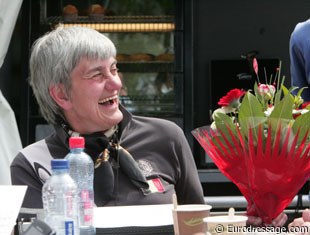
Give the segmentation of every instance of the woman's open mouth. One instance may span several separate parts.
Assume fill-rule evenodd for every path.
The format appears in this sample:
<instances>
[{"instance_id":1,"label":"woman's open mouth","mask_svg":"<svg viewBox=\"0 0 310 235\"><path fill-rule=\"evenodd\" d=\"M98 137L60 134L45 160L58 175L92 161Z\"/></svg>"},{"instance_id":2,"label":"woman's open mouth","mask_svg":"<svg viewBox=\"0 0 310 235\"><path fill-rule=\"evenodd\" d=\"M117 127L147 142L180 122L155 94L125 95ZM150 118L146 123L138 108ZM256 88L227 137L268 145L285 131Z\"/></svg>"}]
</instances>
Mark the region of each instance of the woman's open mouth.
<instances>
[{"instance_id":1,"label":"woman's open mouth","mask_svg":"<svg viewBox=\"0 0 310 235\"><path fill-rule=\"evenodd\" d=\"M107 98L104 99L99 101L98 103L101 105L107 106L108 105L113 105L118 103L118 95L117 95Z\"/></svg>"}]
</instances>

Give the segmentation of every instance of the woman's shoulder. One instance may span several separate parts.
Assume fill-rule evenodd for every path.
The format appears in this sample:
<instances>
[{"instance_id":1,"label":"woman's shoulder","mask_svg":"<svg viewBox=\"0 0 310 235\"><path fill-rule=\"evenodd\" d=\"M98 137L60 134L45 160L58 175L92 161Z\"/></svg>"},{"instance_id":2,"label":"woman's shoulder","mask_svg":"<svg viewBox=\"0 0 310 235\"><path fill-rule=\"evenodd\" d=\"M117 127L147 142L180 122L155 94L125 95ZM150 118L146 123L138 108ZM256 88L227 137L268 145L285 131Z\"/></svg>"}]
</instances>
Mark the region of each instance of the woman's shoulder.
<instances>
[{"instance_id":1,"label":"woman's shoulder","mask_svg":"<svg viewBox=\"0 0 310 235\"><path fill-rule=\"evenodd\" d=\"M178 132L183 132L182 128L177 124L174 122L173 121L161 118L152 117L138 116L134 116L132 121L133 121L134 124L145 128L151 128L155 129L159 131L161 130L167 132L171 131Z\"/></svg>"},{"instance_id":2,"label":"woman's shoulder","mask_svg":"<svg viewBox=\"0 0 310 235\"><path fill-rule=\"evenodd\" d=\"M300 35L304 36L304 34L307 34L310 30L310 18L309 20L302 22L296 24L298 25L296 25L292 34L296 36L295 37Z\"/></svg>"}]
</instances>

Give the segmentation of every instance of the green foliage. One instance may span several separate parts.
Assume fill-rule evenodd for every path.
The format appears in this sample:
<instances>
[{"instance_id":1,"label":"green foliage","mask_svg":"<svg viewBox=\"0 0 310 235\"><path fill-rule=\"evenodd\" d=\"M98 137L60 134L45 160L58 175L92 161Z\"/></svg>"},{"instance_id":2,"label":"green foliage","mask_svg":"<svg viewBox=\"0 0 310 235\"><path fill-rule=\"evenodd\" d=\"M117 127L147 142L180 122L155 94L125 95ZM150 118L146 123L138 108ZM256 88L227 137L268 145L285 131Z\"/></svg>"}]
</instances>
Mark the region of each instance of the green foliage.
<instances>
[{"instance_id":1,"label":"green foliage","mask_svg":"<svg viewBox=\"0 0 310 235\"><path fill-rule=\"evenodd\" d=\"M241 104L238 117L242 135L246 137L247 136L249 135L249 129L252 129L252 133L254 133L254 137L256 142L257 140L257 136L259 124L263 123L266 119L260 102L259 101L256 96L249 92L247 92L244 97Z\"/></svg>"},{"instance_id":2,"label":"green foliage","mask_svg":"<svg viewBox=\"0 0 310 235\"><path fill-rule=\"evenodd\" d=\"M309 134L310 128L310 111L306 113L297 117L292 126L293 131L294 133L298 133L299 130L298 143L300 143L307 133L308 135L308 140L309 138L310 132Z\"/></svg>"},{"instance_id":3,"label":"green foliage","mask_svg":"<svg viewBox=\"0 0 310 235\"><path fill-rule=\"evenodd\" d=\"M254 143L258 143L259 127L263 126L266 132L268 127L270 128L272 139L275 139L276 133L280 128L281 133L287 131L287 127L292 127L292 134L296 135L298 132L298 139L297 144L300 144L303 138L307 135L308 140L309 142L310 120L310 112L304 113L295 119L293 118L294 102L294 97L286 87L281 83L281 90L277 91L274 98L279 100L274 105L270 105L271 110L269 115L263 112L267 110L266 102L260 94L256 84L254 88L255 96L249 91L244 95L239 109L233 114L217 113L214 120L217 130L220 134L217 139L213 139L214 143L218 146L221 144L227 145L225 138L231 144L233 144L232 135L238 140L238 127L244 140L249 138L249 134L251 130ZM266 138L263 134L262 139Z\"/></svg>"},{"instance_id":4,"label":"green foliage","mask_svg":"<svg viewBox=\"0 0 310 235\"><path fill-rule=\"evenodd\" d=\"M232 118L227 115L223 113L219 113L215 116L215 120L216 126L218 130L221 135L226 137L230 143L232 143L232 139L230 133L229 134L230 130L232 132L234 136L237 136L237 128ZM222 141L222 138L221 139Z\"/></svg>"}]
</instances>

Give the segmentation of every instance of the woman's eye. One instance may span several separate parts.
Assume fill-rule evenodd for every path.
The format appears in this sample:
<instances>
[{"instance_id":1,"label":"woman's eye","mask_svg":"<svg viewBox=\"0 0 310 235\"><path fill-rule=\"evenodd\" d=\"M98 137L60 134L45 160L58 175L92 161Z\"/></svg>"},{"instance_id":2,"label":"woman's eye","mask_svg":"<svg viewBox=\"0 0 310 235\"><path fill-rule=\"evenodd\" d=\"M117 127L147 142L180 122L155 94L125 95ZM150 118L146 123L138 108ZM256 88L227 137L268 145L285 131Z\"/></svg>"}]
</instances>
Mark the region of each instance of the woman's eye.
<instances>
[{"instance_id":1,"label":"woman's eye","mask_svg":"<svg viewBox=\"0 0 310 235\"><path fill-rule=\"evenodd\" d=\"M102 77L102 73L95 73L97 74L93 74L92 77L93 79L97 79Z\"/></svg>"},{"instance_id":2,"label":"woman's eye","mask_svg":"<svg viewBox=\"0 0 310 235\"><path fill-rule=\"evenodd\" d=\"M111 73L114 75L116 75L118 71L118 68L113 68L112 70L111 68Z\"/></svg>"}]
</instances>

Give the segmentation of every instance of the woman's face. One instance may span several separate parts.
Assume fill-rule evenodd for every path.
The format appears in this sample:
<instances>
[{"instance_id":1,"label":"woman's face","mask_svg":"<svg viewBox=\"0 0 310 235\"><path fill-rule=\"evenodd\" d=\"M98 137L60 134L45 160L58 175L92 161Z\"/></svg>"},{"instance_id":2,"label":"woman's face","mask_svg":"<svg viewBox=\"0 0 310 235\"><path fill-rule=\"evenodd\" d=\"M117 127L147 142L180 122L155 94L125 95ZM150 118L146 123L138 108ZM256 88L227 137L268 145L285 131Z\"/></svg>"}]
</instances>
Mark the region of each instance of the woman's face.
<instances>
[{"instance_id":1,"label":"woman's face","mask_svg":"<svg viewBox=\"0 0 310 235\"><path fill-rule=\"evenodd\" d=\"M119 123L122 119L123 115L119 109L119 102L118 95L122 85L118 72L115 58L112 57L104 60L90 60L83 57L71 73L71 88L68 95L68 104L64 106L64 114L71 127L76 131L82 134L88 134L100 131L104 131Z\"/></svg>"}]
</instances>

